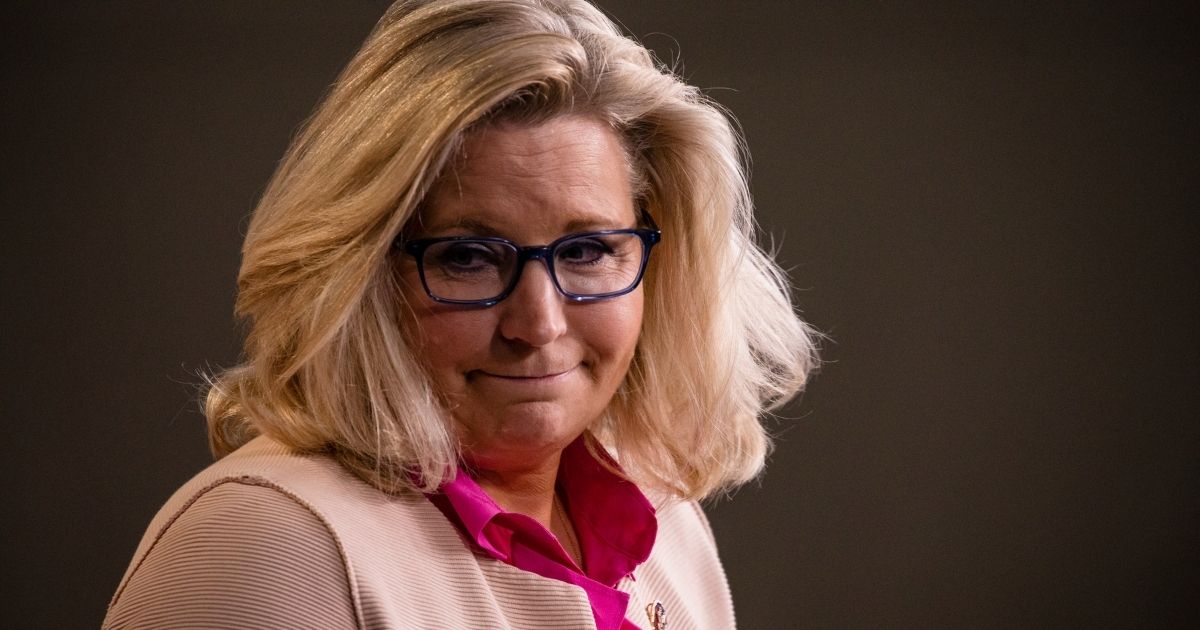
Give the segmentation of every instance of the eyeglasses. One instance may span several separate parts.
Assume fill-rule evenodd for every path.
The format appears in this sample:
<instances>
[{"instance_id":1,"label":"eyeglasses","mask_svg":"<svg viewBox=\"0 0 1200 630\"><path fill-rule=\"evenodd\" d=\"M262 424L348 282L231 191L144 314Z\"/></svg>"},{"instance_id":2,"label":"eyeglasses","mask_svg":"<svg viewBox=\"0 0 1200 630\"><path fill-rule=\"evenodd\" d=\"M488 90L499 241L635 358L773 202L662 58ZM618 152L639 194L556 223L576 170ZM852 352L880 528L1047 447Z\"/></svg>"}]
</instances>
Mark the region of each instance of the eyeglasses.
<instances>
[{"instance_id":1,"label":"eyeglasses","mask_svg":"<svg viewBox=\"0 0 1200 630\"><path fill-rule=\"evenodd\" d=\"M422 239L396 243L416 259L418 272L427 294L435 301L459 305L492 306L509 297L519 281L526 262L536 259L543 262L556 289L569 300L577 302L597 301L617 297L633 291L642 280L652 247L660 241L661 233L647 215L650 228L606 230L569 234L547 245L522 247L507 239L492 237L449 237Z\"/></svg>"}]
</instances>

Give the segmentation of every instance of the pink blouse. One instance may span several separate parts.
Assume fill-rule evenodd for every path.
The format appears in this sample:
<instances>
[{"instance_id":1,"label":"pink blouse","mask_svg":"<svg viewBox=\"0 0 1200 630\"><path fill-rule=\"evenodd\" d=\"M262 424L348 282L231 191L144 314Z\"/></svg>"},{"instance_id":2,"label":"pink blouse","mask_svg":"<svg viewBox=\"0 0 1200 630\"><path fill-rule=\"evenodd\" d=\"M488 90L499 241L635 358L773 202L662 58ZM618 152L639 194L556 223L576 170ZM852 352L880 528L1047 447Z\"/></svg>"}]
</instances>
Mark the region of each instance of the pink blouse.
<instances>
[{"instance_id":1,"label":"pink blouse","mask_svg":"<svg viewBox=\"0 0 1200 630\"><path fill-rule=\"evenodd\" d=\"M525 515L503 511L464 469L460 469L454 481L444 484L439 493L429 495L430 499L488 555L518 568L581 587L588 596L598 630L617 630L637 627L624 618L630 595L615 588L624 577L633 578L633 570L649 556L657 534L657 521L654 508L636 485L607 470L587 449L581 436L563 451L558 474L558 485L577 534L585 567L579 567L551 532L535 520Z\"/></svg>"}]
</instances>

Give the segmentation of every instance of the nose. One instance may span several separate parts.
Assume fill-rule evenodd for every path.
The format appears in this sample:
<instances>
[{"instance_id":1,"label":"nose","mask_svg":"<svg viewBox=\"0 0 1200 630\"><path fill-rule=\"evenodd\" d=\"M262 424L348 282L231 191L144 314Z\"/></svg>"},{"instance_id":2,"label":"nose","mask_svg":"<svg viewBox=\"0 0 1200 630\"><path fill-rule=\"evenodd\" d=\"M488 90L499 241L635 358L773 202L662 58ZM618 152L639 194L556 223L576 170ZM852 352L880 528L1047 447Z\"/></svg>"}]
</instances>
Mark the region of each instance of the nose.
<instances>
[{"instance_id":1,"label":"nose","mask_svg":"<svg viewBox=\"0 0 1200 630\"><path fill-rule=\"evenodd\" d=\"M522 342L535 347L545 346L568 331L563 297L555 287L544 262L540 260L530 260L525 266L516 286L508 297L494 308L502 309L498 331L505 339Z\"/></svg>"}]
</instances>

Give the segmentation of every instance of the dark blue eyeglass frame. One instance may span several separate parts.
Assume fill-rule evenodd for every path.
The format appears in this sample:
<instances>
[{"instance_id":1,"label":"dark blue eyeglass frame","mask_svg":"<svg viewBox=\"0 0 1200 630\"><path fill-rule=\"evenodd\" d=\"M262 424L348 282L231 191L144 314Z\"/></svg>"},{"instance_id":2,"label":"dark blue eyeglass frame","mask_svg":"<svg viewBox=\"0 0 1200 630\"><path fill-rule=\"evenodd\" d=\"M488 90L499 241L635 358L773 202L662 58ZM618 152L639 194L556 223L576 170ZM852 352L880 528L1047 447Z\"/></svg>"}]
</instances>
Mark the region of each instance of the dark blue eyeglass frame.
<instances>
[{"instance_id":1,"label":"dark blue eyeglass frame","mask_svg":"<svg viewBox=\"0 0 1200 630\"><path fill-rule=\"evenodd\" d=\"M619 229L574 233L563 236L546 245L522 247L507 239L496 237L461 236L432 238L402 241L399 237L395 244L416 259L418 271L423 287L430 298L440 303L468 306L489 307L499 303L510 295L521 279L526 262L537 259L543 262L556 290L572 302L589 302L610 299L632 292L642 281L653 246L661 241L661 232L648 215L643 215L649 228ZM436 243L466 241L500 243L512 248L517 254L517 262L512 278L502 292L494 297L476 300L457 300L440 297L431 290L425 278L424 252ZM643 244L643 253L638 272L632 283L622 290L603 294L587 295L576 294L563 289L556 274L553 258L554 251L564 242L591 235L600 236L614 234L633 234L638 236Z\"/></svg>"}]
</instances>

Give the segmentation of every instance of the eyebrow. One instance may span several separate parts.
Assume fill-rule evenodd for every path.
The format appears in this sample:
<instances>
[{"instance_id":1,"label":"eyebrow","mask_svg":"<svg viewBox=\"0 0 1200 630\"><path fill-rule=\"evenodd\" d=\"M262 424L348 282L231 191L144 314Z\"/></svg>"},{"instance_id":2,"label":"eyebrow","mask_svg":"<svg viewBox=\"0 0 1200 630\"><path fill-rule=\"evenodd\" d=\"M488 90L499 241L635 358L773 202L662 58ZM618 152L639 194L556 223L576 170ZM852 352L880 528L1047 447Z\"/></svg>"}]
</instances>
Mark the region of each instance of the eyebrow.
<instances>
[{"instance_id":1,"label":"eyebrow","mask_svg":"<svg viewBox=\"0 0 1200 630\"><path fill-rule=\"evenodd\" d=\"M505 236L502 231L488 222L471 218L464 218L453 222L440 225L431 226L426 232L431 235L439 235L449 231L460 230L471 235L494 237L501 237ZM567 234L612 229L625 229L637 227L636 222L633 226L621 225L615 225L608 221L593 219L575 219L566 224L563 234Z\"/></svg>"},{"instance_id":2,"label":"eyebrow","mask_svg":"<svg viewBox=\"0 0 1200 630\"><path fill-rule=\"evenodd\" d=\"M436 234L453 230L461 230L475 235L486 236L500 236L499 231L486 222L468 218L464 218L454 222L446 224L432 226L432 229L426 230L431 234Z\"/></svg>"}]
</instances>

